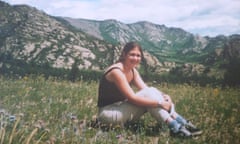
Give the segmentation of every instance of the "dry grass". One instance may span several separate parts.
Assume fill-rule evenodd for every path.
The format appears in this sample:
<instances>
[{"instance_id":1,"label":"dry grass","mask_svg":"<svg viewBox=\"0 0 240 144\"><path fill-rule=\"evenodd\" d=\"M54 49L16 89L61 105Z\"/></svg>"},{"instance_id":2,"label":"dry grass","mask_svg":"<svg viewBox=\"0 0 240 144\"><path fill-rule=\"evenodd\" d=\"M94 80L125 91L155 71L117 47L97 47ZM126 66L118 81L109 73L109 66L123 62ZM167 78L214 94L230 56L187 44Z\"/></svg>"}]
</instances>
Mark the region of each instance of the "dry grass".
<instances>
[{"instance_id":1,"label":"dry grass","mask_svg":"<svg viewBox=\"0 0 240 144\"><path fill-rule=\"evenodd\" d=\"M240 122L239 118L240 106L240 89L234 88L206 87L202 87L195 85L188 85L154 84L154 86L171 95L174 100L178 112L195 123L199 127L203 129L204 133L199 137L188 139L173 138L169 136L169 132L165 124L159 124L147 114L138 122L123 129L116 127L107 130L97 127L92 127L88 124L96 117L97 109L96 105L97 97L97 82L85 82L81 81L74 83L66 81L60 81L53 79L46 80L42 77L34 78L30 78L26 77L18 80L7 79L0 77L0 105L1 111L0 128L0 144L7 144L34 143L43 144L60 144L92 143L96 144L121 143L131 143L148 144L167 143L171 144L176 143L207 143L236 144L240 142Z\"/></svg>"}]
</instances>

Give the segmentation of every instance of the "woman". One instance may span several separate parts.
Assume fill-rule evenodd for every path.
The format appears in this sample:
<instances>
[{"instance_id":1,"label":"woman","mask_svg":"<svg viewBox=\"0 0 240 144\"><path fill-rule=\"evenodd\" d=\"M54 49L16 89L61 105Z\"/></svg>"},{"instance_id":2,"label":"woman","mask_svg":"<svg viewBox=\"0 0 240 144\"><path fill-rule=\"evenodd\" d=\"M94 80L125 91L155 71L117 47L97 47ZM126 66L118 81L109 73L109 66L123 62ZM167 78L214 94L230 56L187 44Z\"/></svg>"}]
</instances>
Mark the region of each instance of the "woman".
<instances>
[{"instance_id":1,"label":"woman","mask_svg":"<svg viewBox=\"0 0 240 144\"><path fill-rule=\"evenodd\" d=\"M201 131L177 113L176 113L174 109L174 105L171 99L168 95L164 94L155 88L149 87L145 84L136 68L136 67L141 61L143 57L143 54L141 46L135 42L128 42L125 46L121 54L118 62L112 65L107 69L102 78L100 82L98 95L98 105L99 109L98 120L102 123L114 125L123 125L127 122L139 119L145 112L149 112L157 121L165 121L168 125L170 129L170 134L184 136L189 137L193 135L197 135L201 133ZM131 86L135 86L138 91L136 94Z\"/></svg>"}]
</instances>

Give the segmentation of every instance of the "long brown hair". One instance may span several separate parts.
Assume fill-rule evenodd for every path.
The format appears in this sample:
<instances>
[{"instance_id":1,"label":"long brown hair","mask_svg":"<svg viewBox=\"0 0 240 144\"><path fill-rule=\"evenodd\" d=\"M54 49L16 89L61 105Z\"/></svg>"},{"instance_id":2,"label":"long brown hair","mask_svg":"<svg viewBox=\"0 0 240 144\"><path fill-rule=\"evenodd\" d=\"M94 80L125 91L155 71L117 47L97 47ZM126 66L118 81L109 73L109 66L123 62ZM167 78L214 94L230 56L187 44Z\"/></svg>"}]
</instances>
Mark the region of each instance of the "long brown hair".
<instances>
[{"instance_id":1,"label":"long brown hair","mask_svg":"<svg viewBox=\"0 0 240 144\"><path fill-rule=\"evenodd\" d=\"M142 62L144 58L143 53L143 51L140 45L136 42L129 42L127 43L126 44L123 49L119 58L118 62L123 62L125 59L125 57L129 52L130 51L135 48L138 48L141 54Z\"/></svg>"}]
</instances>

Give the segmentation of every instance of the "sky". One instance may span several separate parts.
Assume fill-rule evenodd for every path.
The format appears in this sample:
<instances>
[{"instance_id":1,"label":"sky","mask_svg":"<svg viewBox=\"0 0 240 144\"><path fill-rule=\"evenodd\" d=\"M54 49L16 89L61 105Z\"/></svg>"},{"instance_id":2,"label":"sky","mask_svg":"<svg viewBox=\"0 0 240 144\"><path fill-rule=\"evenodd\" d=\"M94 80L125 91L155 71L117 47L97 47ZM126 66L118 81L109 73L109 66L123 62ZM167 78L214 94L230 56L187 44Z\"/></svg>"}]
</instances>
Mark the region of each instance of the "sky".
<instances>
[{"instance_id":1,"label":"sky","mask_svg":"<svg viewBox=\"0 0 240 144\"><path fill-rule=\"evenodd\" d=\"M134 23L140 21L146 21L151 22L155 24L164 25L168 27L172 27L181 28L188 32L193 34L197 34L203 36L207 36L214 37L218 35L224 35L228 36L234 34L240 34L240 0L2 0L12 5L19 4L25 4L36 8L43 11L48 14L54 16L59 16L77 18L81 18L93 20L99 20L114 19L123 23L127 24Z\"/></svg>"}]
</instances>

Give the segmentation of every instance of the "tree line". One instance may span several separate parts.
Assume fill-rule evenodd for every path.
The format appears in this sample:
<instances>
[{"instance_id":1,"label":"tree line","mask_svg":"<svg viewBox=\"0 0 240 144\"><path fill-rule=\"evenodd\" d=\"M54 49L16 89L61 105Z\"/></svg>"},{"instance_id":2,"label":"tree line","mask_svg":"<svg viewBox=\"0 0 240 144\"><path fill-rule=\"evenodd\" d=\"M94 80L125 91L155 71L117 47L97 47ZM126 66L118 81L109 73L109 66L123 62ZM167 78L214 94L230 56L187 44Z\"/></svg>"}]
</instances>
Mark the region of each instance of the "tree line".
<instances>
[{"instance_id":1,"label":"tree line","mask_svg":"<svg viewBox=\"0 0 240 144\"><path fill-rule=\"evenodd\" d=\"M18 60L14 59L10 56L1 54L0 57L0 74L4 76L15 77L17 78L32 75L36 76L43 75L46 79L50 77L55 77L59 79L69 80L73 82L81 80L88 81L99 81L104 71L97 71L86 69L79 69L77 63L77 62L73 64L71 69L54 68L48 63L37 64L33 62L28 63L22 60ZM148 72L146 68L142 67L140 71L143 77L146 81L160 83L164 82L171 83L186 83L190 84L195 83L203 86L211 84L213 85L232 86L240 86L240 60L231 60L229 64L225 66L227 70L224 76L224 79L217 79L213 77L209 77L206 75L198 75L186 76L183 74L172 71L172 72L164 74L160 74L152 73Z\"/></svg>"}]
</instances>

